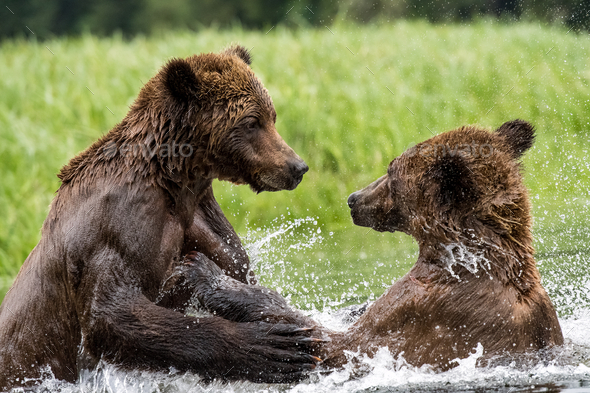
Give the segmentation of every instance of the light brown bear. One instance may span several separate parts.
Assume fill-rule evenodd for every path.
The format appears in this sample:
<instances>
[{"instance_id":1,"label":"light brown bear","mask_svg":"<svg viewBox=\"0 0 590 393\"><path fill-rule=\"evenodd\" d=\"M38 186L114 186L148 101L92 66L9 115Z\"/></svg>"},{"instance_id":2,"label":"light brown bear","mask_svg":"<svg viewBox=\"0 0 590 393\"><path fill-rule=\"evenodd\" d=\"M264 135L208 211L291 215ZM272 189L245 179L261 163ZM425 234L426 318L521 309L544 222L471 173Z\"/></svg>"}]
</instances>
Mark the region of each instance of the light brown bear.
<instances>
[{"instance_id":1,"label":"light brown bear","mask_svg":"<svg viewBox=\"0 0 590 393\"><path fill-rule=\"evenodd\" d=\"M378 348L387 347L394 356L401 354L411 364L417 366L428 364L441 371L456 365L454 359L467 357L481 343L485 357L506 354L523 353L562 344L563 338L555 310L541 283L533 254L530 204L527 190L523 183L520 158L534 143L534 129L528 122L516 120L504 124L493 133L476 126L466 126L436 136L414 147L392 161L385 175L364 189L350 195L348 201L354 223L381 231L400 231L414 237L419 245L419 258L409 273L396 282L345 333L325 331L328 341L318 345L316 354L323 358L325 367L338 367L347 362L345 351L361 352L372 356ZM209 309L215 311L230 307L237 292L241 294L236 306L256 319L256 314L271 320L289 319L294 317L276 293L269 293L267 301L262 302L261 289L247 288L225 276L211 263L201 263L200 268L211 267L209 271L200 273L199 298ZM244 300L249 296L257 301L256 307L248 306L255 301Z\"/></svg>"},{"instance_id":2,"label":"light brown bear","mask_svg":"<svg viewBox=\"0 0 590 393\"><path fill-rule=\"evenodd\" d=\"M196 250L211 259L227 274L247 286L249 261L239 239L214 198L211 185L215 178L248 185L256 192L295 189L308 169L306 164L280 137L275 127L276 113L266 89L250 68L250 55L238 45L218 54L203 54L170 61L143 87L126 117L110 132L72 160L60 172L61 185L43 225L41 240L28 257L0 307L0 390L35 384L47 366L58 380L75 381L80 369L93 367L101 359L126 368L191 371L208 378L239 379L269 382L294 381L314 366L317 359L307 353L312 340L307 319L296 315L291 323L233 322L219 317L195 318L182 313L194 291L191 270L198 261L191 257Z\"/></svg>"}]
</instances>

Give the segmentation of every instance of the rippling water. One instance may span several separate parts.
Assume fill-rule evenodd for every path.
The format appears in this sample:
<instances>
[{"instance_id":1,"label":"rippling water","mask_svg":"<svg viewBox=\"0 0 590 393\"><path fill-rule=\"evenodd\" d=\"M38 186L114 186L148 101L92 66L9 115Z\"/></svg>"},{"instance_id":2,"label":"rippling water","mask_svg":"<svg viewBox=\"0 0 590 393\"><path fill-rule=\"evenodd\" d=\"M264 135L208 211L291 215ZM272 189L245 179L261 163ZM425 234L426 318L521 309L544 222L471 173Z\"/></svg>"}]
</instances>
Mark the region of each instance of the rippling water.
<instances>
[{"instance_id":1,"label":"rippling water","mask_svg":"<svg viewBox=\"0 0 590 393\"><path fill-rule=\"evenodd\" d=\"M271 385L242 382L225 383L215 382L207 384L200 381L199 377L190 373L123 372L110 365L101 364L96 371L82 373L77 384L68 384L55 380L48 371L37 391L64 392L270 392L307 392L410 391L475 392L486 391L509 392L590 392L590 272L590 255L579 253L572 256L558 256L547 254L538 258L540 266L554 266L543 272L544 284L558 310L565 339L565 346L532 356L518 357L487 367L476 367L476 363L483 350L481 346L474 348L471 356L458 360L458 366L446 372L438 373L425 366L418 368L408 365L402 356L395 358L384 347L371 359L362 354L348 354L356 359L357 366L327 373L321 368L311 373L308 379L300 383L287 385ZM302 253L308 258L322 252L337 237L330 233L324 234L314 217L290 221L279 220L270 228L253 231L245 237L246 245L263 283L277 289L300 306L307 304L308 314L324 325L335 330L344 330L353 323L346 312L340 310L342 305L349 304L352 297L341 295L339 287L323 290L316 288L326 286L328 280L324 277L330 272L308 262L299 263L300 269L293 269L287 261ZM391 280L374 272L373 267L385 264L367 256L371 250L356 253L372 278L361 276L365 286L350 282L342 291L371 293L375 287L386 288ZM344 244L344 249L354 249L355 244ZM326 266L332 266L332 262L326 260Z\"/></svg>"}]
</instances>

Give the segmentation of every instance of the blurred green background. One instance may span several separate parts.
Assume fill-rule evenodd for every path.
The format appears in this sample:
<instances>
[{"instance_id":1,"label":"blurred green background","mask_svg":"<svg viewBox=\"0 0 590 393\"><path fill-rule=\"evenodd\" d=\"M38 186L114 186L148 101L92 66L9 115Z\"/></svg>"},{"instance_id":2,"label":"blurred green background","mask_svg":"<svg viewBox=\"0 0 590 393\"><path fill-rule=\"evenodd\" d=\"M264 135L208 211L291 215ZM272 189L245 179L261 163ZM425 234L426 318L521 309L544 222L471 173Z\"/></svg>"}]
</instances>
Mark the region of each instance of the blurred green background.
<instances>
[{"instance_id":1,"label":"blurred green background","mask_svg":"<svg viewBox=\"0 0 590 393\"><path fill-rule=\"evenodd\" d=\"M433 135L472 122L491 128L518 117L537 125L538 141L525 157L526 177L534 208L537 257L547 287L562 315L589 301L590 181L590 39L585 27L588 20L579 2L549 2L451 1L440 7L439 2L377 2L368 8L364 2L192 2L177 0L168 3L136 0L129 2L105 1L84 5L73 2L5 2L0 29L0 153L0 300L26 257L39 240L41 226L59 184L56 174L68 161L121 120L143 84L170 58L219 50L236 41L252 49L253 68L268 89L278 112L277 130L312 168L298 188L290 192L253 194L247 187L215 182L215 193L224 211L246 243L263 283L279 290L299 306L307 309L331 307L377 297L415 262L418 248L406 234L381 234L351 225L346 196L384 174L388 163L408 147Z\"/></svg>"},{"instance_id":2,"label":"blurred green background","mask_svg":"<svg viewBox=\"0 0 590 393\"><path fill-rule=\"evenodd\" d=\"M35 36L44 38L66 34L70 35L85 32L104 35L120 32L126 36L151 33L164 30L185 28L195 30L216 26L222 27L239 26L249 29L267 29L274 25L280 24L292 27L328 26L343 20L366 24L381 21L390 22L401 19L422 19L437 23L458 22L465 23L487 17L508 21L525 20L556 24L588 30L590 5L587 1L575 0L403 0L231 0L103 0L88 2L73 0L4 0L2 24L0 24L0 37L29 36L34 30Z\"/></svg>"}]
</instances>

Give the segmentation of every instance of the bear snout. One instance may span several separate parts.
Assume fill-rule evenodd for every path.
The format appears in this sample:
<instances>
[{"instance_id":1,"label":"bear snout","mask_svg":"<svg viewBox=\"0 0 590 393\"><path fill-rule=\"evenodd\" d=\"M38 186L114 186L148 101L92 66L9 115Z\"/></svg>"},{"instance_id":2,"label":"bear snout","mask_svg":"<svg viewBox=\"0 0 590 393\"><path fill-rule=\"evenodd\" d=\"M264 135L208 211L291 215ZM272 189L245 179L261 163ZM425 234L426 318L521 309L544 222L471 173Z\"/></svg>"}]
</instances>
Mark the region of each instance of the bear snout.
<instances>
[{"instance_id":1,"label":"bear snout","mask_svg":"<svg viewBox=\"0 0 590 393\"><path fill-rule=\"evenodd\" d=\"M358 200L360 196L360 192L358 191L349 195L347 202L350 209L351 209L354 207Z\"/></svg>"},{"instance_id":2,"label":"bear snout","mask_svg":"<svg viewBox=\"0 0 590 393\"><path fill-rule=\"evenodd\" d=\"M308 165L297 156L283 162L281 166L268 168L266 171L261 171L259 175L251 185L256 192L267 191L293 190L299 185L302 180L304 175L309 169Z\"/></svg>"},{"instance_id":3,"label":"bear snout","mask_svg":"<svg viewBox=\"0 0 590 393\"><path fill-rule=\"evenodd\" d=\"M350 209L350 213L352 220L355 225L367 227L371 227L370 219L372 208L366 205L362 202L360 202L363 196L362 191L364 190L359 190L349 195L347 202Z\"/></svg>"},{"instance_id":4,"label":"bear snout","mask_svg":"<svg viewBox=\"0 0 590 393\"><path fill-rule=\"evenodd\" d=\"M294 179L294 184L293 188L295 188L302 180L303 176L309 169L308 165L302 160L298 160L300 161L294 162L289 164L289 170L293 179Z\"/></svg>"}]
</instances>

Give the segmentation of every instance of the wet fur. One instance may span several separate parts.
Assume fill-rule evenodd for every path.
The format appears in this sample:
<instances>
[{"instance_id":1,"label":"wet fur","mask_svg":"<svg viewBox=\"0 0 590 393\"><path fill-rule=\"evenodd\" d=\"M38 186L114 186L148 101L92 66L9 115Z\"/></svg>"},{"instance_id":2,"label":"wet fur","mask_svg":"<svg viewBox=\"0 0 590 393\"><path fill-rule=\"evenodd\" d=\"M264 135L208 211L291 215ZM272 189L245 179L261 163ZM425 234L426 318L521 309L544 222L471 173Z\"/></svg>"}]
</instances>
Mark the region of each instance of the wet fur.
<instances>
[{"instance_id":1,"label":"wet fur","mask_svg":"<svg viewBox=\"0 0 590 393\"><path fill-rule=\"evenodd\" d=\"M41 240L28 257L0 307L0 390L35 384L42 367L49 366L56 378L74 382L81 368L92 368L101 358L125 368L192 371L207 378L240 379L270 382L298 380L315 362L308 352L310 331L299 328L308 322L303 318L286 321L236 323L220 317L196 318L182 314L195 289L185 255L195 250L207 256L223 274L245 285L256 281L249 275L249 261L241 242L214 199L211 185L214 178L250 185L255 192L295 189L308 167L279 136L274 126L276 114L266 89L248 66L251 60L246 49L234 46L219 54L204 54L169 61L142 89L126 117L107 134L69 162L58 174L62 182L44 223ZM192 146L192 155L159 154L158 149L175 144ZM130 154L124 150L129 147L142 149ZM182 274L171 277L182 266Z\"/></svg>"},{"instance_id":2,"label":"wet fur","mask_svg":"<svg viewBox=\"0 0 590 393\"><path fill-rule=\"evenodd\" d=\"M345 334L333 334L333 341L325 347L326 366L340 366L346 362L345 349L372 354L380 347L388 347L394 356L404 352L404 358L414 366L429 364L443 371L454 366L453 358L466 358L480 342L483 346L485 357L496 355L534 351L563 343L563 338L555 310L541 283L532 245L530 204L527 190L523 183L520 157L534 143L534 129L528 122L516 120L504 124L493 133L476 126L468 126L435 136L395 159L389 166L387 175L365 189L351 195L349 199L353 220L357 224L384 231L402 231L414 237L419 245L419 257L413 268L372 305ZM483 150L466 148L466 143L490 147ZM424 154L427 145L438 146L438 151Z\"/></svg>"}]
</instances>

